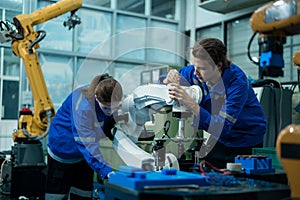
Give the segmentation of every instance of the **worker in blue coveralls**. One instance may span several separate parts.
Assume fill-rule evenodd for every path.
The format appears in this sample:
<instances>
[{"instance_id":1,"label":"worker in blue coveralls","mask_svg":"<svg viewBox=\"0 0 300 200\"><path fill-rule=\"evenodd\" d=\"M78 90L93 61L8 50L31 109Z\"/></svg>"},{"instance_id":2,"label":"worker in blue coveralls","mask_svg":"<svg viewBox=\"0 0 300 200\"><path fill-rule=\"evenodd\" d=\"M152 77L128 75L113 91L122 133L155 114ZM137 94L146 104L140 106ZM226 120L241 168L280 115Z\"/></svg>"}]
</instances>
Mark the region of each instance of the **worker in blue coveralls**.
<instances>
[{"instance_id":1,"label":"worker in blue coveralls","mask_svg":"<svg viewBox=\"0 0 300 200\"><path fill-rule=\"evenodd\" d=\"M101 139L107 137L113 140L112 130L115 124L114 117L114 112L119 108L123 93L120 83L106 73L95 77L89 85L80 87L74 91L67 97L58 110L50 126L48 141L48 167L45 199L69 199L92 199L93 181L95 171L102 179L106 179L112 170L109 164L103 158L101 154L99 144Z\"/></svg>"},{"instance_id":2,"label":"worker in blue coveralls","mask_svg":"<svg viewBox=\"0 0 300 200\"><path fill-rule=\"evenodd\" d=\"M234 162L234 158L238 155L252 155L252 147L262 147L263 138L266 131L266 120L263 111L251 85L244 72L227 57L227 49L223 42L215 38L207 38L196 42L192 49L192 63L194 64L179 69L179 71L175 70L170 70L167 75L160 77L160 83L169 84L169 94L172 99L178 100L180 104L187 106L194 114L195 118L194 122L194 126L209 133L210 137L207 143L208 151L203 156L205 161L219 168L226 168L226 164ZM203 94L203 99L199 105L194 101L190 97L179 85L198 85L202 88Z\"/></svg>"}]
</instances>

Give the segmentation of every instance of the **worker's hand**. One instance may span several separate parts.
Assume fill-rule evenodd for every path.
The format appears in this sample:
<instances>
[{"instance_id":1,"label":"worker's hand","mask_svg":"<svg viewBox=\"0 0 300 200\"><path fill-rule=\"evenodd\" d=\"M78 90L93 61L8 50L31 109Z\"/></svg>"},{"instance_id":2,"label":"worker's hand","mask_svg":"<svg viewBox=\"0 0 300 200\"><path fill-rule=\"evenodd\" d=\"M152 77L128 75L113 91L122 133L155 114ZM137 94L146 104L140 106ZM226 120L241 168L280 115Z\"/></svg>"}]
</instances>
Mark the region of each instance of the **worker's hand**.
<instances>
[{"instance_id":1,"label":"worker's hand","mask_svg":"<svg viewBox=\"0 0 300 200\"><path fill-rule=\"evenodd\" d=\"M184 106L188 108L197 116L198 116L200 109L200 107L195 100L192 99L192 98L179 84L175 83L171 83L167 86L169 86L169 90L168 88L169 94L171 99L177 100L180 104L180 105Z\"/></svg>"},{"instance_id":2,"label":"worker's hand","mask_svg":"<svg viewBox=\"0 0 300 200\"><path fill-rule=\"evenodd\" d=\"M178 72L179 71L172 69L174 70L170 70L167 75L167 76L163 81L163 83L167 84L170 83L178 83L178 85L180 80L180 76Z\"/></svg>"}]
</instances>

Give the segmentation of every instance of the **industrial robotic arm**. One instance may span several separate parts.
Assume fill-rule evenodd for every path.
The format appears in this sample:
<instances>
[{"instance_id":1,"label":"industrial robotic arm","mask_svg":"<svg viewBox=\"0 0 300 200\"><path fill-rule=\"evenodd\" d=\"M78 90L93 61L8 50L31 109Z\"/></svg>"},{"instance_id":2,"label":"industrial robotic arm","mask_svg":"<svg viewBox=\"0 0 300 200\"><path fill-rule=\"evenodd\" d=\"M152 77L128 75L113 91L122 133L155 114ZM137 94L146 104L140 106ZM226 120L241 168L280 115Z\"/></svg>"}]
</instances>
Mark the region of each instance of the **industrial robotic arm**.
<instances>
[{"instance_id":1,"label":"industrial robotic arm","mask_svg":"<svg viewBox=\"0 0 300 200\"><path fill-rule=\"evenodd\" d=\"M33 12L30 14L20 14L13 18L13 23L6 21L0 21L0 43L11 42L11 47L14 54L22 59L33 97L34 103L34 113L28 108L22 108L20 112L18 123L18 129L13 134L14 145L12 147L10 159L4 164L5 171L2 175L3 184L1 185L2 193L9 194L13 197L22 196L43 196L45 193L44 189L45 179L45 175L44 171L46 167L42 144L40 140L47 136L51 121L55 114L54 106L48 92L36 50L39 48L39 43L46 35L45 31L39 30L35 31L34 26L38 25L70 11L71 15L64 24L70 29L80 23L80 19L75 15L75 11L80 8L82 4L82 0L62 0Z\"/></svg>"},{"instance_id":2,"label":"industrial robotic arm","mask_svg":"<svg viewBox=\"0 0 300 200\"><path fill-rule=\"evenodd\" d=\"M289 36L295 35L300 33L300 0L276 0L278 1L273 1L256 10L252 15L250 21L252 29L254 33L249 42L248 47L248 56L250 60L254 63L259 66L259 78L263 79L264 76L268 76L273 77L283 76L283 72L282 68L284 67L283 50L283 46L286 42L286 37ZM250 47L253 39L258 32L259 34L258 38L259 50L259 60L254 60L250 55Z\"/></svg>"},{"instance_id":3,"label":"industrial robotic arm","mask_svg":"<svg viewBox=\"0 0 300 200\"><path fill-rule=\"evenodd\" d=\"M160 112L161 108L171 107L169 108L172 109L172 114L176 114L179 118L179 122L184 121L184 116L188 113L192 113L187 108L181 105L176 101L169 98L168 89L168 85L152 84L149 84L140 86L134 90L132 94L125 98L122 104L121 115L127 115L126 120L122 120L118 122L118 128L115 133L115 138L113 142L113 147L127 165L146 169L147 170L159 170L167 165L171 164L173 163L166 163L177 158L175 156L162 154L155 152L151 154L146 152L138 147L137 147L136 143L147 121L151 121L153 114ZM199 86L183 87L190 96L198 103L200 103L202 96L202 92ZM183 122L179 124L179 129L177 137L181 139L185 139L182 131L185 127ZM165 156L169 156L169 159L162 159L167 157Z\"/></svg>"},{"instance_id":4,"label":"industrial robotic arm","mask_svg":"<svg viewBox=\"0 0 300 200\"><path fill-rule=\"evenodd\" d=\"M26 140L39 140L47 135L48 129L55 112L51 99L49 95L36 51L39 47L39 42L46 36L45 32L41 30L35 31L33 27L70 11L72 16L63 24L69 27L69 29L73 28L76 24L80 24L80 20L74 13L82 6L82 0L63 0L33 12L30 14L22 14L18 15L14 18L12 23L5 21L0 22L0 43L12 41L11 47L14 54L19 57L22 58L34 100L34 114L30 109L25 108L20 111L20 114L18 126L18 130L12 135L15 142Z\"/></svg>"}]
</instances>

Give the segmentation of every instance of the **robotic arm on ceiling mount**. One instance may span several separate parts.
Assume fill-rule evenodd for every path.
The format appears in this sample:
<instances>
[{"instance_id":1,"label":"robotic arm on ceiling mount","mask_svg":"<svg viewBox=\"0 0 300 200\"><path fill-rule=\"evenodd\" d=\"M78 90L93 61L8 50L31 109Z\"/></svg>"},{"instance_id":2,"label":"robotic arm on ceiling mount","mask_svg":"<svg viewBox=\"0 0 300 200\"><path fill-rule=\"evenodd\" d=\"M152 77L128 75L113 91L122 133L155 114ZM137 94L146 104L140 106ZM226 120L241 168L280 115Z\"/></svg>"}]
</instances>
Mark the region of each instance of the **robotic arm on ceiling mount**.
<instances>
[{"instance_id":1,"label":"robotic arm on ceiling mount","mask_svg":"<svg viewBox=\"0 0 300 200\"><path fill-rule=\"evenodd\" d=\"M269 3L258 9L253 13L250 19L251 26L254 33L251 38L248 45L248 56L251 61L255 64L259 66L259 78L263 79L264 76L268 76L273 77L283 76L283 72L282 68L284 67L283 50L283 46L286 42L286 37L298 34L300 34L300 0L278 0ZM252 41L257 33L259 34L258 38L259 50L259 59L251 57L250 52L250 48ZM294 58L295 64L299 67L299 58ZM299 57L299 53L294 55ZM298 69L298 77L299 75L299 68Z\"/></svg>"},{"instance_id":2,"label":"robotic arm on ceiling mount","mask_svg":"<svg viewBox=\"0 0 300 200\"><path fill-rule=\"evenodd\" d=\"M160 112L161 108L171 107L173 115L176 114L179 121L184 121L187 113L191 113L186 107L182 106L176 101L169 98L168 89L168 85L152 84L148 84L140 86L134 90L132 94L125 98L122 103L121 116L125 115L127 120L117 120L120 128L117 128L115 134L115 138L113 142L113 147L127 165L146 169L151 171L155 169L158 170L166 166L173 165L174 167L174 163L168 163L171 162L177 162L176 157L171 155L159 154L153 152L153 154L148 153L137 147L135 143L138 139L147 121L151 121L153 114ZM189 87L184 87L188 94L199 104L202 99L202 92L199 86L191 86ZM180 140L185 138L182 132L184 128L184 123L179 123L179 130L177 136ZM162 159L168 156L171 156L167 159Z\"/></svg>"}]
</instances>

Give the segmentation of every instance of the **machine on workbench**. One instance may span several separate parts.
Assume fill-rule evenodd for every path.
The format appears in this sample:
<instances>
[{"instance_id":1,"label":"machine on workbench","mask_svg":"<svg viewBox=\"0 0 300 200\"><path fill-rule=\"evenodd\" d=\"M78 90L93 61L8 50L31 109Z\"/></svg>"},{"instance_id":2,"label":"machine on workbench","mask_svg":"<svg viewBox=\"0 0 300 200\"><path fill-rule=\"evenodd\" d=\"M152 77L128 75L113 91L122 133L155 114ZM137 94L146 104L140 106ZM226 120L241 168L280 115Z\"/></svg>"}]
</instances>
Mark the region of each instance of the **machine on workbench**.
<instances>
[{"instance_id":1,"label":"machine on workbench","mask_svg":"<svg viewBox=\"0 0 300 200\"><path fill-rule=\"evenodd\" d=\"M118 120L118 127L115 131L114 136L113 147L126 165L143 168L152 171L159 171L165 168L174 167L179 169L180 162L186 150L186 143L191 143L197 139L199 143L203 142L202 138L197 138L195 135L195 129L192 130L192 135L190 136L185 135L185 131L188 126L185 122L193 114L185 106L181 105L176 101L170 98L168 92L168 86L159 84L148 84L137 87L132 94L125 98L122 102L122 107L119 118L126 118L126 120ZM177 134L170 136L169 129L171 124L170 119L164 119L163 126L164 131L161 137L154 134L151 135L151 143L152 149L148 152L137 146L137 143L149 136L146 132L145 127L145 123L149 121L154 121L153 116L156 112L166 116L170 112L178 123ZM187 92L198 104L202 98L202 91L199 86L192 86L184 88ZM167 146L170 141L177 145L177 152L167 152ZM200 144L199 148L194 151L194 158L200 159ZM195 160L193 160L191 165L194 165Z\"/></svg>"}]
</instances>

